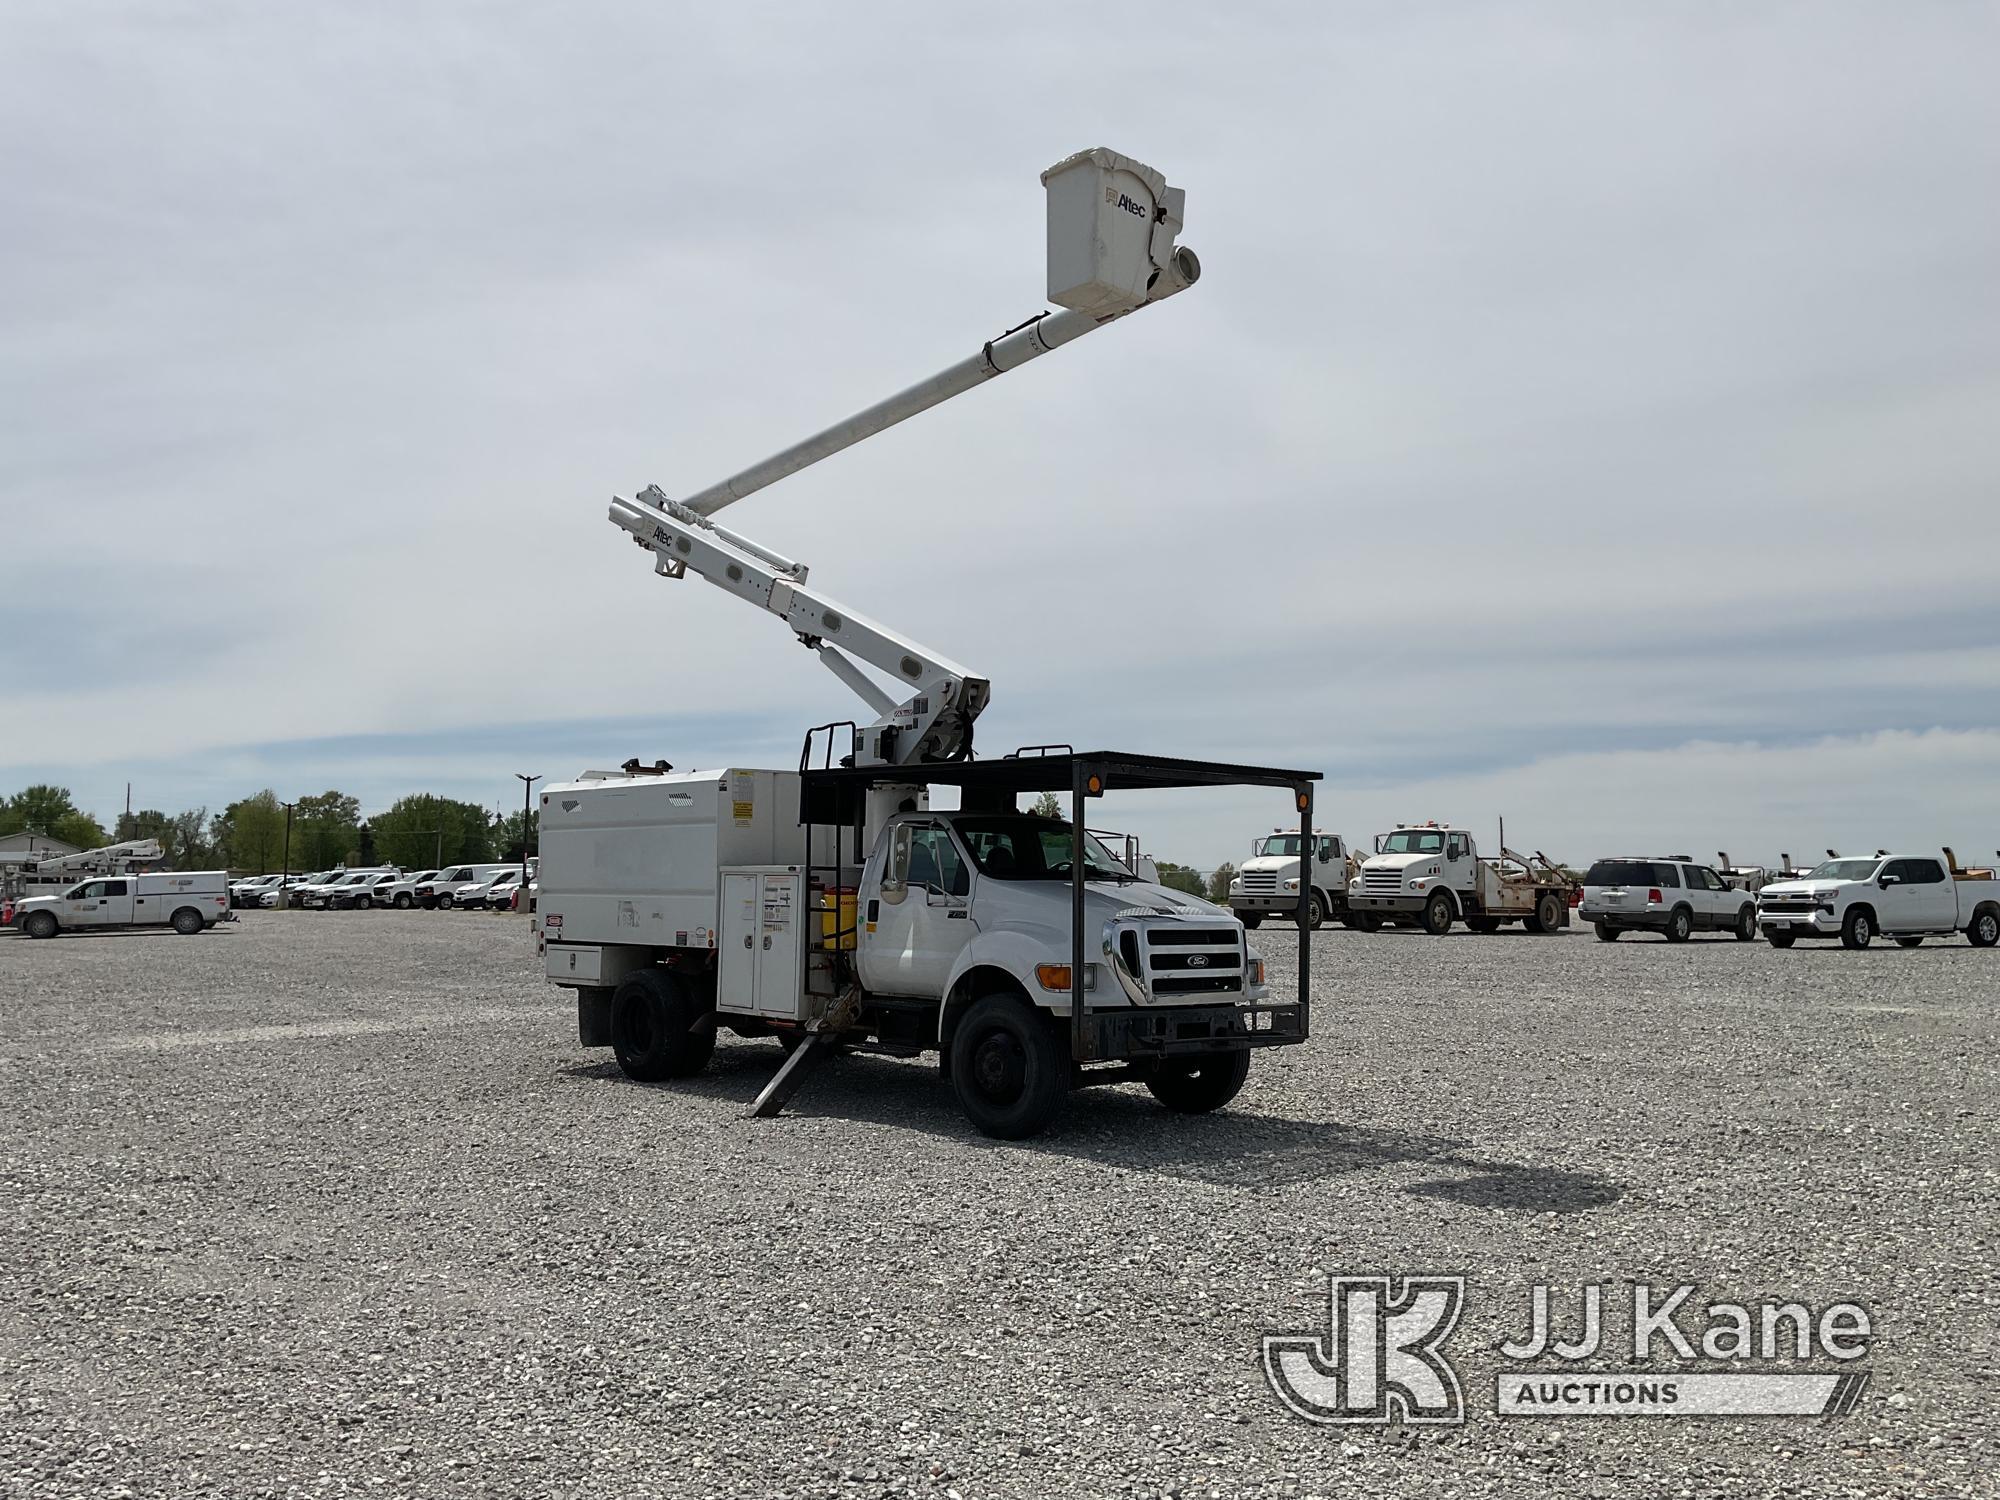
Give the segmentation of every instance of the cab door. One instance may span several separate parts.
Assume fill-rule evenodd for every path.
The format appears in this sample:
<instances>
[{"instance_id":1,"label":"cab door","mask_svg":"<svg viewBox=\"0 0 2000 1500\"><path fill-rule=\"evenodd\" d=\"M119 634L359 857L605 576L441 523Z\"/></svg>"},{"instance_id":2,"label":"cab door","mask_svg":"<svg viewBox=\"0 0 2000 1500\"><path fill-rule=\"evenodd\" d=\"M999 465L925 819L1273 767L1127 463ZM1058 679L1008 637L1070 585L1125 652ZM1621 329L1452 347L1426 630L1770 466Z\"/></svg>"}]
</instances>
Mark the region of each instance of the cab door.
<instances>
[{"instance_id":1,"label":"cab door","mask_svg":"<svg viewBox=\"0 0 2000 1500\"><path fill-rule=\"evenodd\" d=\"M1957 894L1941 862L1934 859L1912 858L1900 862L1906 869L1906 887L1915 925L1930 930L1946 930L1957 925Z\"/></svg>"},{"instance_id":2,"label":"cab door","mask_svg":"<svg viewBox=\"0 0 2000 1500\"><path fill-rule=\"evenodd\" d=\"M968 863L943 823L912 821L893 825L885 836L881 876L864 912L857 947L857 965L865 987L880 994L941 997L948 972L975 929L970 919L970 875Z\"/></svg>"},{"instance_id":3,"label":"cab door","mask_svg":"<svg viewBox=\"0 0 2000 1500\"><path fill-rule=\"evenodd\" d=\"M1741 901L1712 868L1692 865L1682 867L1687 877L1698 929L1719 930L1733 926Z\"/></svg>"},{"instance_id":4,"label":"cab door","mask_svg":"<svg viewBox=\"0 0 2000 1500\"><path fill-rule=\"evenodd\" d=\"M65 900L62 921L66 927L103 927L129 924L133 917L132 881L128 878L92 880L73 890Z\"/></svg>"},{"instance_id":5,"label":"cab door","mask_svg":"<svg viewBox=\"0 0 2000 1500\"><path fill-rule=\"evenodd\" d=\"M1873 900L1880 928L1885 931L1905 932L1925 926L1921 913L1923 898L1919 889L1912 881L1912 867L1921 861L1899 859L1886 862L1878 872Z\"/></svg>"}]
</instances>

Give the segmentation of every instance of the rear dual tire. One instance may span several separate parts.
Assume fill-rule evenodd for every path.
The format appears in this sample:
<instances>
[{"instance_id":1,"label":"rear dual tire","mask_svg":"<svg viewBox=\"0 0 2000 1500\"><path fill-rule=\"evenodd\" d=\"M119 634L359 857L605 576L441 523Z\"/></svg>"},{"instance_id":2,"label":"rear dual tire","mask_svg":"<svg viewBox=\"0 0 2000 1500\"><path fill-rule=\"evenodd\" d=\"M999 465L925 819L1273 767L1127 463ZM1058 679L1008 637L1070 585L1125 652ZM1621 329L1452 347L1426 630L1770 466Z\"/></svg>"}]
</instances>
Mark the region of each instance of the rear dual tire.
<instances>
[{"instance_id":1,"label":"rear dual tire","mask_svg":"<svg viewBox=\"0 0 2000 1500\"><path fill-rule=\"evenodd\" d=\"M694 1076L708 1064L715 1044L714 1016L698 1004L684 983L671 972L655 967L631 973L614 991L612 999L612 1046L621 1069L629 1078L647 1082Z\"/></svg>"}]
</instances>

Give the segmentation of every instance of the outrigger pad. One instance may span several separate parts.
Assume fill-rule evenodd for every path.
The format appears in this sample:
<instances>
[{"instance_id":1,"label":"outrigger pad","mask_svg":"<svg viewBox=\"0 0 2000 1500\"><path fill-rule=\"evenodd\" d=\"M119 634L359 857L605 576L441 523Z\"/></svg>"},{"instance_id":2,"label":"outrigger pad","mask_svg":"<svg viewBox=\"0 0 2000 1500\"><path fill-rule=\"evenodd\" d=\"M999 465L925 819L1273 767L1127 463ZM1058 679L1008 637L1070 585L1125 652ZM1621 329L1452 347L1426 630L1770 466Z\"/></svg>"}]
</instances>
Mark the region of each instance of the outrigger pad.
<instances>
[{"instance_id":1,"label":"outrigger pad","mask_svg":"<svg viewBox=\"0 0 2000 1500\"><path fill-rule=\"evenodd\" d=\"M756 1098L750 1113L752 1118L771 1118L777 1116L804 1083L814 1067L837 1048L840 1033L832 1029L821 1029L819 1020L809 1024L805 1040L793 1050L782 1066Z\"/></svg>"}]
</instances>

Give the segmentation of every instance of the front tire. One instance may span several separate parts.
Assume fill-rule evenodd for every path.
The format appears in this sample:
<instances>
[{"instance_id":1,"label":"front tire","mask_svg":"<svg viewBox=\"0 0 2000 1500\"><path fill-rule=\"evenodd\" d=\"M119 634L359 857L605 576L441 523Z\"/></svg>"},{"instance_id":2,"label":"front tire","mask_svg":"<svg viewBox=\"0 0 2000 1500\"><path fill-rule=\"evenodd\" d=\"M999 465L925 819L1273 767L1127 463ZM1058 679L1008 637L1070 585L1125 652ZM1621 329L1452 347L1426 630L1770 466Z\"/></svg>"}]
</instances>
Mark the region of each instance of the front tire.
<instances>
[{"instance_id":1,"label":"front tire","mask_svg":"<svg viewBox=\"0 0 2000 1500\"><path fill-rule=\"evenodd\" d=\"M363 910L371 909L374 903L371 895L364 893L354 898L352 905L354 909Z\"/></svg>"},{"instance_id":2,"label":"front tire","mask_svg":"<svg viewBox=\"0 0 2000 1500\"><path fill-rule=\"evenodd\" d=\"M1795 933L1785 929L1768 929L1765 934L1766 940L1772 947L1780 949L1790 949L1797 940Z\"/></svg>"},{"instance_id":3,"label":"front tire","mask_svg":"<svg viewBox=\"0 0 2000 1500\"><path fill-rule=\"evenodd\" d=\"M1906 948L1915 948L1921 946L1924 940L1923 936L1902 936L1894 939L1898 946Z\"/></svg>"},{"instance_id":4,"label":"front tire","mask_svg":"<svg viewBox=\"0 0 2000 1500\"><path fill-rule=\"evenodd\" d=\"M1747 904L1740 910L1737 922L1733 930L1735 939L1740 943L1753 942L1757 934L1756 906Z\"/></svg>"},{"instance_id":5,"label":"front tire","mask_svg":"<svg viewBox=\"0 0 2000 1500\"><path fill-rule=\"evenodd\" d=\"M1692 931L1692 914L1688 908L1681 907L1674 910L1664 931L1666 940L1671 943L1684 943L1690 939Z\"/></svg>"},{"instance_id":6,"label":"front tire","mask_svg":"<svg viewBox=\"0 0 2000 1500\"><path fill-rule=\"evenodd\" d=\"M394 899L394 904L397 909L402 910L410 909L414 903L414 898L410 893L404 892L397 895Z\"/></svg>"},{"instance_id":7,"label":"front tire","mask_svg":"<svg viewBox=\"0 0 2000 1500\"><path fill-rule=\"evenodd\" d=\"M1256 930L1262 925L1263 917L1262 913L1240 913L1237 918L1247 930Z\"/></svg>"},{"instance_id":8,"label":"front tire","mask_svg":"<svg viewBox=\"0 0 2000 1500\"><path fill-rule=\"evenodd\" d=\"M52 914L44 911L38 911L29 914L22 924L23 931L31 938L40 939L54 938L59 929L59 923Z\"/></svg>"},{"instance_id":9,"label":"front tire","mask_svg":"<svg viewBox=\"0 0 2000 1500\"><path fill-rule=\"evenodd\" d=\"M1322 926L1325 916L1324 904L1318 893L1314 892L1309 895L1305 917L1302 924L1305 930L1316 931Z\"/></svg>"},{"instance_id":10,"label":"front tire","mask_svg":"<svg viewBox=\"0 0 2000 1500\"><path fill-rule=\"evenodd\" d=\"M632 1079L648 1082L696 1075L706 1066L714 1050L714 1026L703 1024L703 1014L683 983L668 971L654 966L629 975L614 991L612 1003L612 1045L621 1069Z\"/></svg>"},{"instance_id":11,"label":"front tire","mask_svg":"<svg viewBox=\"0 0 2000 1500\"><path fill-rule=\"evenodd\" d=\"M1353 922L1353 926L1362 932L1371 934L1379 932L1384 925L1382 917L1375 913L1364 913L1356 916Z\"/></svg>"},{"instance_id":12,"label":"front tire","mask_svg":"<svg viewBox=\"0 0 2000 1500\"><path fill-rule=\"evenodd\" d=\"M194 935L200 933L205 925L201 914L193 908L183 907L175 911L171 919L171 925L174 931L181 935Z\"/></svg>"},{"instance_id":13,"label":"front tire","mask_svg":"<svg viewBox=\"0 0 2000 1500\"><path fill-rule=\"evenodd\" d=\"M993 994L976 1001L957 1026L951 1042L951 1080L962 1110L978 1132L991 1138L1017 1140L1039 1135L1057 1118L1070 1088L1071 1062L1058 1031L1046 1015L1013 994Z\"/></svg>"},{"instance_id":14,"label":"front tire","mask_svg":"<svg viewBox=\"0 0 2000 1500\"><path fill-rule=\"evenodd\" d=\"M1871 945L1875 930L1872 914L1865 909L1855 908L1848 912L1842 924L1841 939L1844 947L1855 950L1865 949Z\"/></svg>"},{"instance_id":15,"label":"front tire","mask_svg":"<svg viewBox=\"0 0 2000 1500\"><path fill-rule=\"evenodd\" d=\"M1454 910L1450 898L1440 890L1431 896L1424 907L1422 922L1424 929L1433 936L1442 936L1449 932L1454 918Z\"/></svg>"},{"instance_id":16,"label":"front tire","mask_svg":"<svg viewBox=\"0 0 2000 1500\"><path fill-rule=\"evenodd\" d=\"M1211 1112L1229 1103L1240 1091L1248 1077L1251 1054L1247 1047L1233 1051L1186 1060L1162 1062L1153 1076L1146 1080L1146 1087L1160 1103L1176 1113L1195 1114Z\"/></svg>"},{"instance_id":17,"label":"front tire","mask_svg":"<svg viewBox=\"0 0 2000 1500\"><path fill-rule=\"evenodd\" d=\"M1617 941L1621 934L1621 930L1601 921L1594 924L1595 933L1599 941L1608 943Z\"/></svg>"}]
</instances>

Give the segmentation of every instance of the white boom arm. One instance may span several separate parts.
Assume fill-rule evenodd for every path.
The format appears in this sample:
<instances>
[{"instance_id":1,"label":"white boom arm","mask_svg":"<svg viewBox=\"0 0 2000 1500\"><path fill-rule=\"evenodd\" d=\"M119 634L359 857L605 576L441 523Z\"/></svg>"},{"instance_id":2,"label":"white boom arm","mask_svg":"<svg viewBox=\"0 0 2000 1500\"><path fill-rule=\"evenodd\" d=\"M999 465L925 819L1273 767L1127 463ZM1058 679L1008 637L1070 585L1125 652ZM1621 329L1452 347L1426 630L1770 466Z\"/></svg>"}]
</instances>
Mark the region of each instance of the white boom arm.
<instances>
[{"instance_id":1,"label":"white boom arm","mask_svg":"<svg viewBox=\"0 0 2000 1500\"><path fill-rule=\"evenodd\" d=\"M729 504L1121 317L1186 289L1201 275L1194 252L1173 243L1182 225L1184 195L1148 167L1100 148L1068 158L1042 175L1049 194L1049 295L1066 310L1039 314L935 375L678 502L651 485L631 500L613 497L609 518L655 555L655 572L673 579L691 572L779 616L878 717L860 734L857 762L881 765L960 759L971 755L974 722L990 698L990 681L805 586L808 569L709 519ZM862 671L856 660L893 678L905 696L899 700Z\"/></svg>"}]
</instances>

